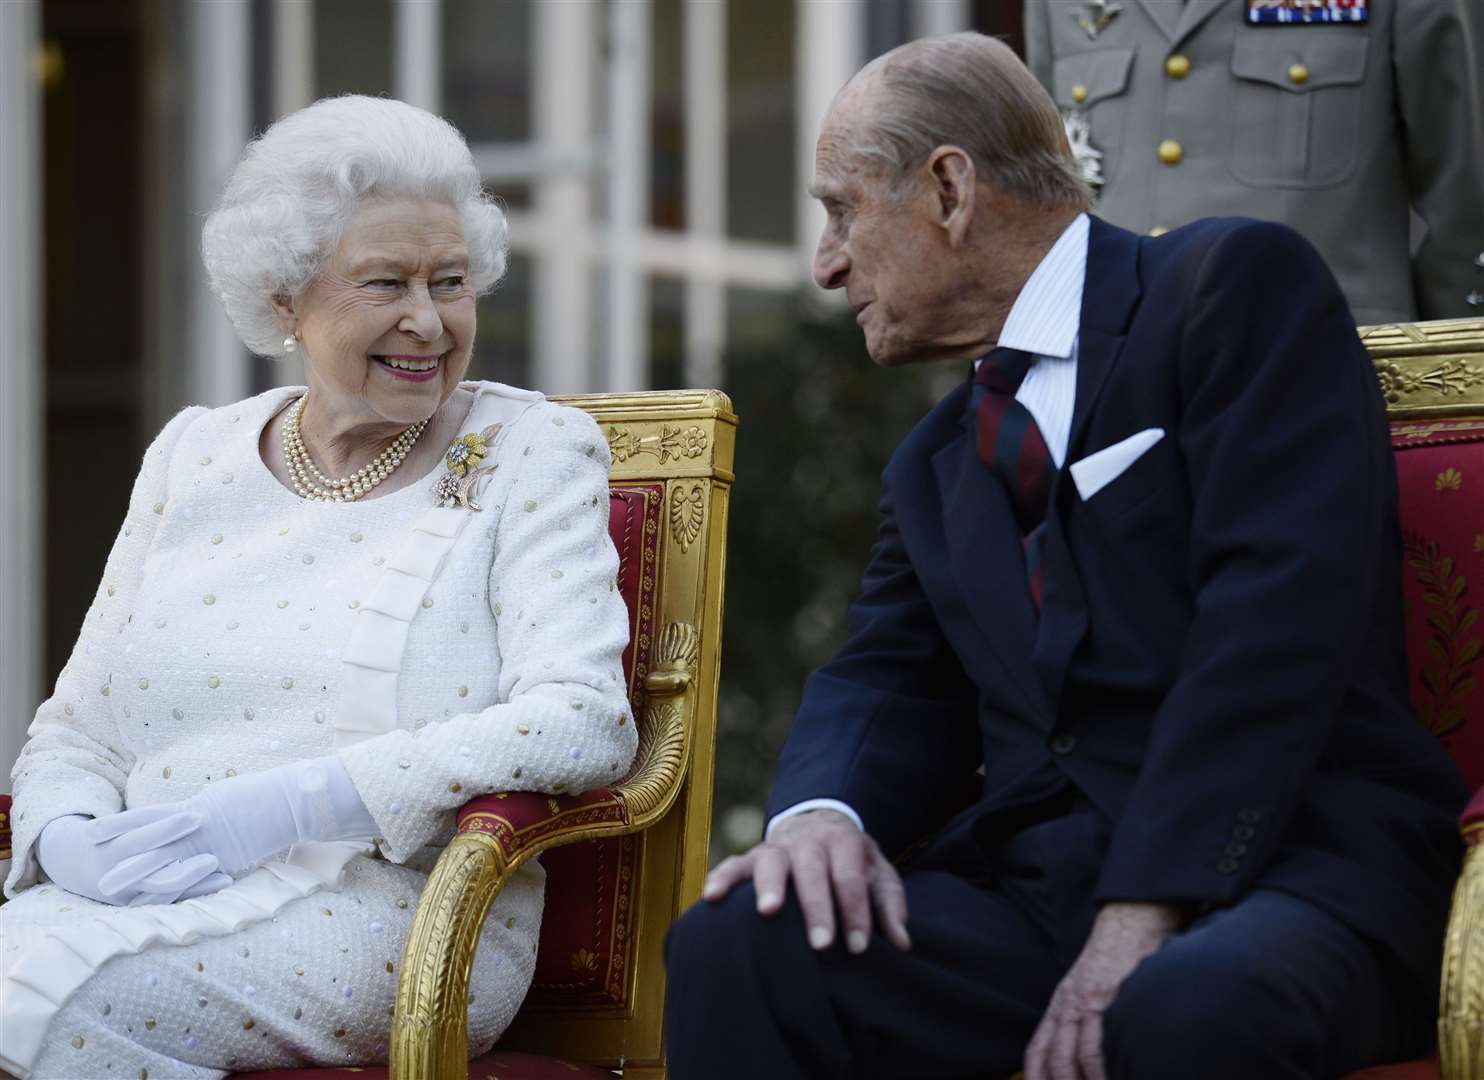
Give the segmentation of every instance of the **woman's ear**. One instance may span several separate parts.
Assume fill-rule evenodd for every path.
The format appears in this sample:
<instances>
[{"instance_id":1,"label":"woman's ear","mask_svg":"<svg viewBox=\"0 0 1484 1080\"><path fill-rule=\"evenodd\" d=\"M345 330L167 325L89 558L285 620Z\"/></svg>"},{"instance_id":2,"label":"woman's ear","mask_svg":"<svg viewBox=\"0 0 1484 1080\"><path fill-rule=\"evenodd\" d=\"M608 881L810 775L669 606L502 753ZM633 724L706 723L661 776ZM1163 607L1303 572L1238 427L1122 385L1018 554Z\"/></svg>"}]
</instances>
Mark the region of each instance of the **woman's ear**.
<instances>
[{"instance_id":1,"label":"woman's ear","mask_svg":"<svg viewBox=\"0 0 1484 1080\"><path fill-rule=\"evenodd\" d=\"M274 312L281 330L287 335L297 335L298 329L298 319L295 309L293 297L287 294L280 293L272 296L271 301Z\"/></svg>"},{"instance_id":2,"label":"woman's ear","mask_svg":"<svg viewBox=\"0 0 1484 1080\"><path fill-rule=\"evenodd\" d=\"M957 146L945 145L937 148L930 156L926 164L935 200L936 224L945 231L951 247L959 247L967 236L974 212L977 183L975 165L967 152Z\"/></svg>"}]
</instances>

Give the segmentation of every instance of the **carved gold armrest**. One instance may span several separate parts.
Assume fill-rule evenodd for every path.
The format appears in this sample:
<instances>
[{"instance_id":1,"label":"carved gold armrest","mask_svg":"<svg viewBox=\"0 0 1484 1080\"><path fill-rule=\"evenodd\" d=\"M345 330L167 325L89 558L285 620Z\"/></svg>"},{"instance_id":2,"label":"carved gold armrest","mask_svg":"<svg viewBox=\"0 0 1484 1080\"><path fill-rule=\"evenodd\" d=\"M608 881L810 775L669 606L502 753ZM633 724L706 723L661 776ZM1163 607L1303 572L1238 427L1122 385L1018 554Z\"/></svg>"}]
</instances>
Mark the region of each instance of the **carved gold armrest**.
<instances>
[{"instance_id":1,"label":"carved gold armrest","mask_svg":"<svg viewBox=\"0 0 1484 1080\"><path fill-rule=\"evenodd\" d=\"M1479 843L1484 839L1484 791L1478 793L1464 816L1464 835L1469 845L1455 893L1445 943L1439 1015L1439 1051L1443 1080L1479 1080L1484 1077L1484 854Z\"/></svg>"},{"instance_id":2,"label":"carved gold armrest","mask_svg":"<svg viewBox=\"0 0 1484 1080\"><path fill-rule=\"evenodd\" d=\"M458 833L437 861L421 896L402 959L391 1045L391 1076L397 1080L467 1080L467 1002L472 963L482 926L501 887L523 863L545 849L567 843L640 831L664 817L680 791L689 757L688 712L696 702L692 671L697 653L697 634L688 624L673 624L666 629L656 651L654 670L645 678L646 706L635 763L627 779L617 785L574 796L553 796L528 792L503 793L474 799L459 812Z\"/></svg>"}]
</instances>

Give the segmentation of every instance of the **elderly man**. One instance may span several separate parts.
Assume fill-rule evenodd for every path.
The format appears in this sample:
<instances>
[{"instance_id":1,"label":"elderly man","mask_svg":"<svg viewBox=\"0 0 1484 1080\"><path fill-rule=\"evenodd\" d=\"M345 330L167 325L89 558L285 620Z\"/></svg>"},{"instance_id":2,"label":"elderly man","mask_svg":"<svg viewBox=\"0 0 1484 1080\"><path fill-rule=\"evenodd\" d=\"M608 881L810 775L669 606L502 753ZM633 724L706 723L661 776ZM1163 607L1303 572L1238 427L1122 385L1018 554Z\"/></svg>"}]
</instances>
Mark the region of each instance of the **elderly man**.
<instances>
[{"instance_id":1,"label":"elderly man","mask_svg":"<svg viewBox=\"0 0 1484 1080\"><path fill-rule=\"evenodd\" d=\"M766 842L720 865L668 941L670 1075L691 1078L997 1077L1171 1080L1325 1077L1426 1050L1432 1034L1439 945L1458 854L1451 821L1465 794L1441 749L1413 717L1406 698L1394 481L1382 404L1343 297L1313 248L1286 227L1236 219L1200 221L1153 240L1093 220L1054 104L1010 50L974 34L908 44L868 65L839 93L818 139L814 189L829 214L813 268L821 287L844 288L878 365L974 358L977 369L902 442L883 476L882 527L841 654L812 676L780 765Z\"/></svg>"}]
</instances>

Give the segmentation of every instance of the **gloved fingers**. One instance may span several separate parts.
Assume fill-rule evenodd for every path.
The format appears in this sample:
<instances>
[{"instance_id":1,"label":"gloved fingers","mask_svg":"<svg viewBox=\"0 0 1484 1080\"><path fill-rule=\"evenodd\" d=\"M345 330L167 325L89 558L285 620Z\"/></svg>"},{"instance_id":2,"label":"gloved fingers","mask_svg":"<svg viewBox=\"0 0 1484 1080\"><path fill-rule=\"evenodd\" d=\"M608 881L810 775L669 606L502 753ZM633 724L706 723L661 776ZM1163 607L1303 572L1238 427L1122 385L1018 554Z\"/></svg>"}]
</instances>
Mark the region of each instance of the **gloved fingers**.
<instances>
[{"instance_id":1,"label":"gloved fingers","mask_svg":"<svg viewBox=\"0 0 1484 1080\"><path fill-rule=\"evenodd\" d=\"M141 827L179 812L175 803L159 803L94 818L86 822L88 837L94 843L104 842L132 829Z\"/></svg>"},{"instance_id":2,"label":"gloved fingers","mask_svg":"<svg viewBox=\"0 0 1484 1080\"><path fill-rule=\"evenodd\" d=\"M109 839L101 849L110 859L121 860L166 846L195 832L201 826L201 816L194 812L177 811L165 816L143 821L138 827L131 827ZM137 811L126 811L118 817L132 816Z\"/></svg>"},{"instance_id":3,"label":"gloved fingers","mask_svg":"<svg viewBox=\"0 0 1484 1080\"><path fill-rule=\"evenodd\" d=\"M183 891L176 900L186 900L216 892L232 884L234 880L230 875L220 872L215 872Z\"/></svg>"},{"instance_id":4,"label":"gloved fingers","mask_svg":"<svg viewBox=\"0 0 1484 1080\"><path fill-rule=\"evenodd\" d=\"M233 880L230 876L219 872L213 872L185 889L156 892L140 892L127 902L130 907L172 904L215 892L231 884Z\"/></svg>"},{"instance_id":5,"label":"gloved fingers","mask_svg":"<svg viewBox=\"0 0 1484 1080\"><path fill-rule=\"evenodd\" d=\"M139 881L136 887L140 892L178 895L205 878L219 870L219 862L215 856L208 853L204 853L174 861Z\"/></svg>"},{"instance_id":6,"label":"gloved fingers","mask_svg":"<svg viewBox=\"0 0 1484 1080\"><path fill-rule=\"evenodd\" d=\"M149 850L123 860L101 875L98 884L99 891L109 896L117 896L138 891L139 884L156 872L179 860L189 853L168 847Z\"/></svg>"}]
</instances>

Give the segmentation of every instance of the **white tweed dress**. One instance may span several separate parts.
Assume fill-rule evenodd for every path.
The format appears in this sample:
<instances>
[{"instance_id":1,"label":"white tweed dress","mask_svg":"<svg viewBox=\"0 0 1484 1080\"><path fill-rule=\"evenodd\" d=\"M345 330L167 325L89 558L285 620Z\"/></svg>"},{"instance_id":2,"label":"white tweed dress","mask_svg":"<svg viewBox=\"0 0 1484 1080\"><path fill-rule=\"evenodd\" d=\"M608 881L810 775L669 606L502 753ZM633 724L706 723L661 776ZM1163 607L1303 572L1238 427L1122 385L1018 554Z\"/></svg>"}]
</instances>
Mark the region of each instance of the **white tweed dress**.
<instances>
[{"instance_id":1,"label":"white tweed dress","mask_svg":"<svg viewBox=\"0 0 1484 1080\"><path fill-rule=\"evenodd\" d=\"M476 794L515 789L573 793L618 779L637 747L620 664L628 627L607 530L609 449L591 418L526 391L480 382L463 433L501 425L476 496L481 511L435 506L431 476L382 498L347 504L308 503L282 487L258 457L259 434L299 389L279 389L219 410L187 409L169 423L148 451L96 597L53 696L40 707L13 776L14 859L0 913L0 1067L21 1077L213 1077L245 1069L384 1061L401 951L429 865L452 832L453 811ZM39 880L33 846L44 824L63 814L109 815L123 808L183 799L216 779L337 752L385 838L376 845L304 844L210 896L163 907L118 908L93 902ZM545 874L532 863L500 895L476 954L470 1010L471 1051L483 1051L509 1023L532 978Z\"/></svg>"}]
</instances>

